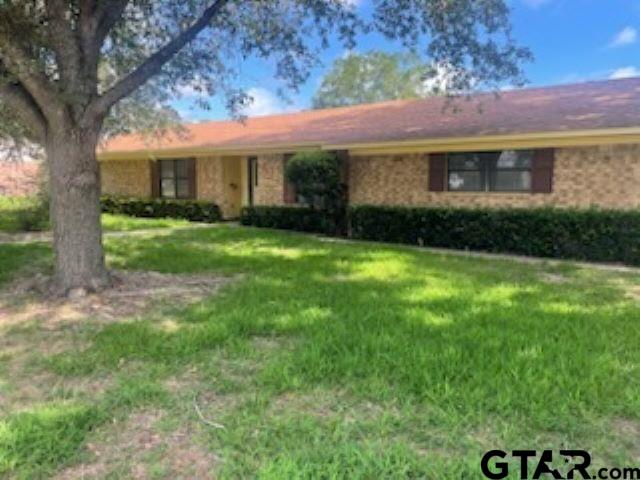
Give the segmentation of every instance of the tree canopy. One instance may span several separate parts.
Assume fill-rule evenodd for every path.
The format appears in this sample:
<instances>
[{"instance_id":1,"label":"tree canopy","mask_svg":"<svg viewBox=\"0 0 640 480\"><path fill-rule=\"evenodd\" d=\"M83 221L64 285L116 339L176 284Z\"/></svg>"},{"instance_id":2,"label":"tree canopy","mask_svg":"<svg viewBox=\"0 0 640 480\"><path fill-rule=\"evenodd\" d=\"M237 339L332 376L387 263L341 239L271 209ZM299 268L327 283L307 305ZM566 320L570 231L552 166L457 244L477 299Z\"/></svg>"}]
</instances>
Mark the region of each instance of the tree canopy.
<instances>
[{"instance_id":1,"label":"tree canopy","mask_svg":"<svg viewBox=\"0 0 640 480\"><path fill-rule=\"evenodd\" d=\"M407 0L375 0L373 19L361 19L347 1L335 0L264 1L187 0L179 2L138 0L6 0L0 3L0 95L3 112L0 128L2 132L17 135L16 123L23 124L36 136L51 109L67 103L76 114L89 112L109 113L112 106L137 92L135 100L117 110L119 131L131 123L133 104L144 119L158 109L165 118L168 102L183 84L193 85L205 95L223 94L230 110L235 113L248 98L238 86L238 62L251 56L271 59L275 67L274 75L292 89L307 78L309 69L316 65L319 47L326 46L335 33L347 48L353 46L358 32L375 29L390 38L399 39L408 47L420 49L429 64L446 64L457 71L456 86L460 88L475 86L493 86L500 82L521 83L520 62L530 57L528 51L516 45L511 36L507 6L504 0L438 2ZM414 85L420 65L416 57L373 54L362 58L351 55L340 64L347 70L376 63L384 72L398 68ZM403 96L415 90L410 86L398 93Z\"/></svg>"},{"instance_id":2,"label":"tree canopy","mask_svg":"<svg viewBox=\"0 0 640 480\"><path fill-rule=\"evenodd\" d=\"M364 54L351 53L344 57L336 60L329 72L324 76L320 85L313 98L313 108L320 108L336 107L377 102L388 100L416 98L422 97L431 92L427 82L431 68L423 63L418 55L410 53L388 53L376 51L372 51Z\"/></svg>"}]
</instances>

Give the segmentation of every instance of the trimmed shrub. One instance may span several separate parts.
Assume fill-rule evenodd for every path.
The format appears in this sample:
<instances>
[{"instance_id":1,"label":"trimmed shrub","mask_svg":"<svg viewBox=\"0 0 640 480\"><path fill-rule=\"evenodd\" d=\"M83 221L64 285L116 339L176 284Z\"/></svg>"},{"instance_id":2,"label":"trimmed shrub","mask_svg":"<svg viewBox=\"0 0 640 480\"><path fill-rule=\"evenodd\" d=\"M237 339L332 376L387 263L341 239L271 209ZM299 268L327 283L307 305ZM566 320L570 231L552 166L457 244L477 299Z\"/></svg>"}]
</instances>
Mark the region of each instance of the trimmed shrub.
<instances>
[{"instance_id":1,"label":"trimmed shrub","mask_svg":"<svg viewBox=\"0 0 640 480\"><path fill-rule=\"evenodd\" d=\"M319 211L326 222L332 221L332 225L327 224L323 229L323 233L334 235L340 235L345 233L347 224L346 205L346 195L347 188L342 180L341 171L344 166L340 158L334 153L323 151L296 152L287 162L285 173L286 179L295 186L295 190L300 199L308 208Z\"/></svg>"},{"instance_id":2,"label":"trimmed shrub","mask_svg":"<svg viewBox=\"0 0 640 480\"><path fill-rule=\"evenodd\" d=\"M621 262L640 266L640 211L579 210L559 209L464 209L357 206L350 208L350 222L351 236L358 239L422 245L435 247L476 250L499 253L512 253L534 256L608 262Z\"/></svg>"},{"instance_id":3,"label":"trimmed shrub","mask_svg":"<svg viewBox=\"0 0 640 480\"><path fill-rule=\"evenodd\" d=\"M340 172L340 162L334 153L323 151L298 152L288 160L285 173L287 180L294 185L298 194L307 200L308 205L320 209L330 207L337 203L342 203L344 187L341 183Z\"/></svg>"},{"instance_id":4,"label":"trimmed shrub","mask_svg":"<svg viewBox=\"0 0 640 480\"><path fill-rule=\"evenodd\" d=\"M331 234L335 226L334 219L323 212L309 207L254 206L256 207L245 207L242 211L240 222L244 225L267 228L293 230L307 232Z\"/></svg>"},{"instance_id":5,"label":"trimmed shrub","mask_svg":"<svg viewBox=\"0 0 640 480\"><path fill-rule=\"evenodd\" d=\"M221 220L221 213L218 205L213 203L204 201L130 198L107 196L103 196L101 200L102 209L103 213L122 214L136 217L155 218L172 218L185 219L191 221L213 223Z\"/></svg>"}]
</instances>

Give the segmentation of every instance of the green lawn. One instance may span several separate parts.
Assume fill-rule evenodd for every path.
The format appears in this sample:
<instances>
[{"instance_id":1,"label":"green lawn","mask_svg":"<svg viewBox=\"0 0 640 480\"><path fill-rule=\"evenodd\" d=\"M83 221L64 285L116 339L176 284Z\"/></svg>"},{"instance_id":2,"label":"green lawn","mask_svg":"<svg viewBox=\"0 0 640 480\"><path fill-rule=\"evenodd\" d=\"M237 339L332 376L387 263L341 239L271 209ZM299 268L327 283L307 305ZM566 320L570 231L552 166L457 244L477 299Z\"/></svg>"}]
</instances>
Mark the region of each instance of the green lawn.
<instances>
[{"instance_id":1,"label":"green lawn","mask_svg":"<svg viewBox=\"0 0 640 480\"><path fill-rule=\"evenodd\" d=\"M103 214L102 219L103 229L106 231L127 231L188 226L189 222L184 220L165 218L138 218L122 215ZM35 199L31 198L24 198L4 197L0 196L0 233L18 233L21 229L21 224L20 217L33 210L36 205Z\"/></svg>"},{"instance_id":2,"label":"green lawn","mask_svg":"<svg viewBox=\"0 0 640 480\"><path fill-rule=\"evenodd\" d=\"M155 432L165 439L185 438L174 433L186 431L199 450L212 456L211 465L218 478L305 479L403 478L480 479L479 460L487 449L573 448L590 450L597 465L632 466L640 461L640 274L581 268L568 264L532 264L437 255L402 247L325 241L302 235L224 226L217 228L107 239L108 262L112 267L175 273L207 273L238 276L221 293L191 306L164 305L139 318L100 324L90 322L57 332L45 331L36 323L0 328L0 477L42 478L69 465L94 462L89 445L116 443L116 426L132 415L153 412ZM150 478L172 478L166 459L185 446L176 440L136 455L124 443L118 461L110 463L103 478L131 478L133 463L147 465ZM0 282L47 266L51 255L46 246L0 246ZM32 385L44 385L46 394L31 403L23 389L27 378ZM193 403L199 404L204 418L225 425L221 430L200 420ZM63 338L60 349L51 346Z\"/></svg>"},{"instance_id":3,"label":"green lawn","mask_svg":"<svg viewBox=\"0 0 640 480\"><path fill-rule=\"evenodd\" d=\"M0 232L10 233L14 233L20 230L20 215L22 215L24 211L34 208L36 204L35 200L31 198L26 198L6 197L0 196Z\"/></svg>"},{"instance_id":4,"label":"green lawn","mask_svg":"<svg viewBox=\"0 0 640 480\"><path fill-rule=\"evenodd\" d=\"M167 218L138 218L124 215L106 214L102 214L102 222L103 230L108 231L129 231L147 229L171 228L182 227L187 227L191 224L186 220Z\"/></svg>"}]
</instances>

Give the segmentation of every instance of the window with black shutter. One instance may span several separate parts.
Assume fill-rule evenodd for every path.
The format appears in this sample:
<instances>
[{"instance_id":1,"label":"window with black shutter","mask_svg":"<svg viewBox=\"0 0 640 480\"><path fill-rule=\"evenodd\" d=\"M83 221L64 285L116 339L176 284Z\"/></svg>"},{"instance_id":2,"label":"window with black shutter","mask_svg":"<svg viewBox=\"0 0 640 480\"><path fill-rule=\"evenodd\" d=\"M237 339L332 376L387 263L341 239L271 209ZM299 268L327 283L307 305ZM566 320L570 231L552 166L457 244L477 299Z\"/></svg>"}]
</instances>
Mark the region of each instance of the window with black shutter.
<instances>
[{"instance_id":1,"label":"window with black shutter","mask_svg":"<svg viewBox=\"0 0 640 480\"><path fill-rule=\"evenodd\" d=\"M451 153L447 155L447 175L446 186L448 191L471 192L533 192L533 177L535 158L535 150L503 150L503 151L481 152L469 152Z\"/></svg>"}]
</instances>

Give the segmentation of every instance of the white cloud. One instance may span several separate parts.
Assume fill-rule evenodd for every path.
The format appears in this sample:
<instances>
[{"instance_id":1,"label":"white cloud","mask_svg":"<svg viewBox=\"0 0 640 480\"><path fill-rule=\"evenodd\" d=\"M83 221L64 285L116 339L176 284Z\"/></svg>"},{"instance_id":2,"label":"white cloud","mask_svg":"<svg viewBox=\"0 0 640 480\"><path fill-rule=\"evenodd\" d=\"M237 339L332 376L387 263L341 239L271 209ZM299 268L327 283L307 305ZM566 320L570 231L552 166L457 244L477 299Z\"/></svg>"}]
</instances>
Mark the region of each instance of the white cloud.
<instances>
[{"instance_id":1,"label":"white cloud","mask_svg":"<svg viewBox=\"0 0 640 480\"><path fill-rule=\"evenodd\" d=\"M622 67L615 70L609 75L609 79L619 79L640 76L640 69L633 66L628 66L626 67Z\"/></svg>"},{"instance_id":2,"label":"white cloud","mask_svg":"<svg viewBox=\"0 0 640 480\"><path fill-rule=\"evenodd\" d=\"M630 45L636 42L637 38L637 31L634 27L627 26L617 33L614 37L610 43L610 47L620 47Z\"/></svg>"},{"instance_id":3,"label":"white cloud","mask_svg":"<svg viewBox=\"0 0 640 480\"><path fill-rule=\"evenodd\" d=\"M359 7L363 0L339 0L340 2L348 7L355 8Z\"/></svg>"},{"instance_id":4,"label":"white cloud","mask_svg":"<svg viewBox=\"0 0 640 480\"><path fill-rule=\"evenodd\" d=\"M176 88L176 92L179 96L184 97L208 97L207 84L202 79L196 78L187 83L180 84Z\"/></svg>"},{"instance_id":5,"label":"white cloud","mask_svg":"<svg viewBox=\"0 0 640 480\"><path fill-rule=\"evenodd\" d=\"M241 112L249 117L256 116L268 115L286 112L294 110L294 106L289 104L267 89L260 87L255 87L247 89L247 94L252 100Z\"/></svg>"},{"instance_id":6,"label":"white cloud","mask_svg":"<svg viewBox=\"0 0 640 480\"><path fill-rule=\"evenodd\" d=\"M531 8L536 9L546 4L551 2L551 0L522 0L524 4Z\"/></svg>"}]
</instances>

